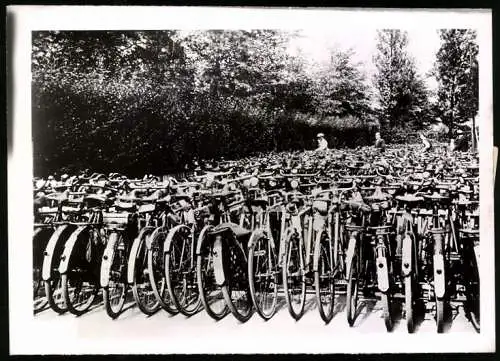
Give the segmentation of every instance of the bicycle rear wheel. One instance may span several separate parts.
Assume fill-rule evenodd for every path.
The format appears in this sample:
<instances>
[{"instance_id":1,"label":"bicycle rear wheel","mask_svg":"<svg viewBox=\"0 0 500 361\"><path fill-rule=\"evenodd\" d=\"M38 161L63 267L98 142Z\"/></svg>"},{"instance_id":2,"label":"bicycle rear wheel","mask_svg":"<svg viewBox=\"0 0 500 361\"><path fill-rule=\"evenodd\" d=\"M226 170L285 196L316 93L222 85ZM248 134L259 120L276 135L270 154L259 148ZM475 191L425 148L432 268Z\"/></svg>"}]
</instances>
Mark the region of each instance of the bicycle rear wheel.
<instances>
[{"instance_id":1,"label":"bicycle rear wheel","mask_svg":"<svg viewBox=\"0 0 500 361\"><path fill-rule=\"evenodd\" d=\"M148 231L143 230L135 240L129 257L129 262L128 266L132 275L132 280L129 275L129 281L132 285L132 290L133 296L140 310L146 315L150 316L157 312L162 307L155 296L149 279L147 266L147 248L145 242L146 237L151 234L152 228Z\"/></svg>"},{"instance_id":2,"label":"bicycle rear wheel","mask_svg":"<svg viewBox=\"0 0 500 361\"><path fill-rule=\"evenodd\" d=\"M50 308L54 311L59 314L64 314L67 310L67 306L64 299L62 288L62 282L61 278L59 274L54 276L48 281L44 281L45 292Z\"/></svg>"},{"instance_id":3,"label":"bicycle rear wheel","mask_svg":"<svg viewBox=\"0 0 500 361\"><path fill-rule=\"evenodd\" d=\"M200 234L197 249L197 260L196 264L197 274L197 282L202 303L208 315L215 320L219 320L226 316L229 311L229 309L224 299L222 288L216 284L214 265L213 261L214 245L212 240L207 237L207 233L211 228L211 226L206 226Z\"/></svg>"},{"instance_id":4,"label":"bicycle rear wheel","mask_svg":"<svg viewBox=\"0 0 500 361\"><path fill-rule=\"evenodd\" d=\"M226 238L223 247L223 261L225 264L227 261L227 267L223 268L228 270L226 277L226 283L222 288L224 299L234 317L241 322L245 322L251 317L253 306L248 278L248 266L246 256L238 240L234 239Z\"/></svg>"},{"instance_id":5,"label":"bicycle rear wheel","mask_svg":"<svg viewBox=\"0 0 500 361\"><path fill-rule=\"evenodd\" d=\"M300 236L297 232L288 232L287 238L285 241L285 261L282 269L285 298L290 315L296 320L298 320L302 317L304 310L306 294L306 288L304 268L304 251Z\"/></svg>"},{"instance_id":6,"label":"bicycle rear wheel","mask_svg":"<svg viewBox=\"0 0 500 361\"><path fill-rule=\"evenodd\" d=\"M276 251L273 243L271 239L263 234L257 236L257 238L252 244L249 251L248 262L248 273L250 290L253 304L257 312L264 320L268 320L275 314L276 310L278 286L277 259Z\"/></svg>"},{"instance_id":7,"label":"bicycle rear wheel","mask_svg":"<svg viewBox=\"0 0 500 361\"><path fill-rule=\"evenodd\" d=\"M197 283L194 253L195 244L193 244L192 230L184 225L176 227L170 231L167 238L168 250L165 256L165 270L168 289L171 298L175 306L180 312L186 316L190 316L196 313L200 308L201 304L200 295Z\"/></svg>"},{"instance_id":8,"label":"bicycle rear wheel","mask_svg":"<svg viewBox=\"0 0 500 361\"><path fill-rule=\"evenodd\" d=\"M44 253L44 258L42 268L49 273L44 276L44 284L45 292L50 308L58 314L64 314L67 310L67 306L65 302L62 290L62 282L59 270L60 259L66 242L68 238L74 231L76 227L65 225L63 225L58 227L49 240Z\"/></svg>"},{"instance_id":9,"label":"bicycle rear wheel","mask_svg":"<svg viewBox=\"0 0 500 361\"><path fill-rule=\"evenodd\" d=\"M127 289L126 272L127 259L126 248L123 236L120 234L116 234L113 236L118 237L115 243L113 240L113 249L110 255L111 259L111 266L108 272L108 283L107 287L103 287L103 298L106 311L109 317L113 319L117 318L120 314L123 308Z\"/></svg>"},{"instance_id":10,"label":"bicycle rear wheel","mask_svg":"<svg viewBox=\"0 0 500 361\"><path fill-rule=\"evenodd\" d=\"M479 273L476 264L472 265L468 276L468 280L466 288L466 300L467 298L466 312L469 319L475 329L479 334L480 330L480 296L479 277Z\"/></svg>"},{"instance_id":11,"label":"bicycle rear wheel","mask_svg":"<svg viewBox=\"0 0 500 361\"><path fill-rule=\"evenodd\" d=\"M350 265L348 272L347 294L346 307L347 321L348 319L349 326L353 327L356 317L358 303L359 283L359 269L358 256L355 254L352 259Z\"/></svg>"},{"instance_id":12,"label":"bicycle rear wheel","mask_svg":"<svg viewBox=\"0 0 500 361\"><path fill-rule=\"evenodd\" d=\"M167 287L167 283L165 269L165 264L164 247L167 236L167 230L162 227L154 231L150 238L150 245L147 254L147 272L152 289L155 296L163 309L170 314L173 315L177 314L179 311L175 304Z\"/></svg>"},{"instance_id":13,"label":"bicycle rear wheel","mask_svg":"<svg viewBox=\"0 0 500 361\"><path fill-rule=\"evenodd\" d=\"M99 290L98 274L100 267L100 263L103 249L101 240L97 238L99 234L92 229L88 228L79 234L70 254L67 271L61 275L63 296L68 308L69 312L77 316L81 315L88 311L94 300Z\"/></svg>"},{"instance_id":14,"label":"bicycle rear wheel","mask_svg":"<svg viewBox=\"0 0 500 361\"><path fill-rule=\"evenodd\" d=\"M37 228L34 233L33 240L33 291L34 313L39 312L45 308L48 303L48 299L45 290L42 274L43 261L44 257L44 252L48 242L55 230L51 227L47 228Z\"/></svg>"},{"instance_id":15,"label":"bicycle rear wheel","mask_svg":"<svg viewBox=\"0 0 500 361\"><path fill-rule=\"evenodd\" d=\"M415 328L414 319L415 298L419 296L416 295L418 281L416 278L416 270L418 266L417 264L416 251L415 236L413 232L409 233L407 231L403 244L402 252L403 256L402 265L403 272L405 272L402 276L404 280L405 310L405 316L407 329L408 333L413 333ZM411 263L404 260L411 260Z\"/></svg>"},{"instance_id":16,"label":"bicycle rear wheel","mask_svg":"<svg viewBox=\"0 0 500 361\"><path fill-rule=\"evenodd\" d=\"M333 263L333 252L331 243L325 231L319 234L315 244L314 261L316 268L314 272L314 283L317 306L321 317L325 323L329 323L333 317L334 302L335 294L335 266Z\"/></svg>"}]
</instances>

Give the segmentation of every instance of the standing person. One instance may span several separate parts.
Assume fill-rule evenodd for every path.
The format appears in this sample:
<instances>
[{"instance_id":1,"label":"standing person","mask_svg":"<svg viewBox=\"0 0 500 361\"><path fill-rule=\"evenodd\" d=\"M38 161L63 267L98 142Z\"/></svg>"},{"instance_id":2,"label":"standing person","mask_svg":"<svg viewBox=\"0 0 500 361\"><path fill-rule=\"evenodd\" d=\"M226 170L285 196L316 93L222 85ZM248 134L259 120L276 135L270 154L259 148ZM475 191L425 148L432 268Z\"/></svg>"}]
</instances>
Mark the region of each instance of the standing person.
<instances>
[{"instance_id":1,"label":"standing person","mask_svg":"<svg viewBox=\"0 0 500 361\"><path fill-rule=\"evenodd\" d=\"M467 152L469 149L469 138L461 129L457 130L457 138L455 139L451 139L449 149L451 151L456 151Z\"/></svg>"},{"instance_id":2,"label":"standing person","mask_svg":"<svg viewBox=\"0 0 500 361\"><path fill-rule=\"evenodd\" d=\"M419 134L421 140L423 144L423 148L422 148L421 152L424 153L432 149L432 145L429 139L421 132Z\"/></svg>"},{"instance_id":3,"label":"standing person","mask_svg":"<svg viewBox=\"0 0 500 361\"><path fill-rule=\"evenodd\" d=\"M376 132L375 135L375 145L374 143L375 148L380 149L381 152L384 152L385 150L385 141L381 137L380 132Z\"/></svg>"},{"instance_id":4,"label":"standing person","mask_svg":"<svg viewBox=\"0 0 500 361\"><path fill-rule=\"evenodd\" d=\"M325 138L323 133L319 133L318 132L317 137L318 146L315 151L323 151L328 150L328 143Z\"/></svg>"}]
</instances>

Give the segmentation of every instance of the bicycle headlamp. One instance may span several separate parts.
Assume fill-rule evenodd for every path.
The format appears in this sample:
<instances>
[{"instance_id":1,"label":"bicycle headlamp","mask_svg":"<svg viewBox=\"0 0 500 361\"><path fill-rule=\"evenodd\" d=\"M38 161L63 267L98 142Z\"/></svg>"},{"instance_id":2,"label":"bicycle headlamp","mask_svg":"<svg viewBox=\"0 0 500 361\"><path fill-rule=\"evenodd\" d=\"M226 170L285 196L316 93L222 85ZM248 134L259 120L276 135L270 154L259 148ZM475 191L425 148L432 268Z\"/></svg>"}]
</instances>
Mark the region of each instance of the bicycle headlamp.
<instances>
[{"instance_id":1,"label":"bicycle headlamp","mask_svg":"<svg viewBox=\"0 0 500 361\"><path fill-rule=\"evenodd\" d=\"M291 181L291 186L294 190L295 189L297 188L299 184L297 180L295 180L295 179Z\"/></svg>"},{"instance_id":2,"label":"bicycle headlamp","mask_svg":"<svg viewBox=\"0 0 500 361\"><path fill-rule=\"evenodd\" d=\"M275 187L277 184L277 182L273 179L269 181L270 188L271 187Z\"/></svg>"}]
</instances>

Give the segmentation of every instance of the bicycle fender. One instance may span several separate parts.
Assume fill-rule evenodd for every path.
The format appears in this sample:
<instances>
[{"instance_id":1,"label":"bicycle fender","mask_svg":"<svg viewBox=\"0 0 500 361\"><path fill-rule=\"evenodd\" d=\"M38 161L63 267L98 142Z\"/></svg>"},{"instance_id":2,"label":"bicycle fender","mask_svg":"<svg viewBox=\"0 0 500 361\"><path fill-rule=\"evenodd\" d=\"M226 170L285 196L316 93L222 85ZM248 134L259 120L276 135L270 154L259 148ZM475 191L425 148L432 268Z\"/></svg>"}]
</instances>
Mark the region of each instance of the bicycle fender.
<instances>
[{"instance_id":1,"label":"bicycle fender","mask_svg":"<svg viewBox=\"0 0 500 361\"><path fill-rule=\"evenodd\" d=\"M403 238L402 251L402 274L404 277L409 276L411 275L413 266L412 261L413 261L412 256L413 246L411 236L407 235Z\"/></svg>"},{"instance_id":2,"label":"bicycle fender","mask_svg":"<svg viewBox=\"0 0 500 361\"><path fill-rule=\"evenodd\" d=\"M59 266L59 273L62 274L66 273L68 269L69 261L75 244L78 238L78 236L89 226L80 226L71 234L66 242Z\"/></svg>"},{"instance_id":3,"label":"bicycle fender","mask_svg":"<svg viewBox=\"0 0 500 361\"><path fill-rule=\"evenodd\" d=\"M214 227L211 225L206 225L201 231L199 235L197 240L196 251L196 255L200 255L201 253L201 248L202 240L205 238L208 231Z\"/></svg>"},{"instance_id":4,"label":"bicycle fender","mask_svg":"<svg viewBox=\"0 0 500 361\"><path fill-rule=\"evenodd\" d=\"M357 234L356 235L354 231L353 233L349 239L348 250L347 248L346 259L346 269L348 273L351 267L351 263L355 253L357 240L356 238Z\"/></svg>"},{"instance_id":5,"label":"bicycle fender","mask_svg":"<svg viewBox=\"0 0 500 361\"><path fill-rule=\"evenodd\" d=\"M173 237L180 229L185 228L189 230L191 233L191 229L187 226L183 224L176 226L169 230L166 239L164 243L164 247L163 248L164 254L169 253L170 251L171 244L173 240ZM156 236L157 232L155 231L151 237Z\"/></svg>"},{"instance_id":6,"label":"bicycle fender","mask_svg":"<svg viewBox=\"0 0 500 361\"><path fill-rule=\"evenodd\" d=\"M53 258L54 251L60 236L69 225L60 225L55 231L50 238L45 250L42 268L42 278L44 281L48 281L51 279L51 275Z\"/></svg>"},{"instance_id":7,"label":"bicycle fender","mask_svg":"<svg viewBox=\"0 0 500 361\"><path fill-rule=\"evenodd\" d=\"M248 249L249 249L254 245L256 241L263 237L266 237L266 233L264 229L255 229L250 236L248 243Z\"/></svg>"},{"instance_id":8,"label":"bicycle fender","mask_svg":"<svg viewBox=\"0 0 500 361\"><path fill-rule=\"evenodd\" d=\"M220 236L217 236L214 242L213 249L213 260L214 270L216 283L218 286L222 286L226 283L223 264L222 245L222 240Z\"/></svg>"},{"instance_id":9,"label":"bicycle fender","mask_svg":"<svg viewBox=\"0 0 500 361\"><path fill-rule=\"evenodd\" d=\"M384 256L378 256L376 259L377 275L377 279L378 289L382 292L384 293L388 291L389 287L389 280L388 273L387 258Z\"/></svg>"},{"instance_id":10,"label":"bicycle fender","mask_svg":"<svg viewBox=\"0 0 500 361\"><path fill-rule=\"evenodd\" d=\"M107 287L109 284L109 274L111 266L113 261L116 243L118 239L118 235L116 233L112 233L109 238L105 249L102 258L101 266L100 271L100 279L101 287Z\"/></svg>"},{"instance_id":11,"label":"bicycle fender","mask_svg":"<svg viewBox=\"0 0 500 361\"><path fill-rule=\"evenodd\" d=\"M445 286L444 263L444 258L442 254L436 254L433 256L434 278L434 290L436 297L440 298L444 297L445 291Z\"/></svg>"},{"instance_id":12,"label":"bicycle fender","mask_svg":"<svg viewBox=\"0 0 500 361\"><path fill-rule=\"evenodd\" d=\"M134 281L134 266L136 259L138 255L139 247L141 246L144 237L146 233L153 230L153 227L143 227L140 232L138 236L135 238L131 248L130 255L128 260L127 271L127 282L132 285Z\"/></svg>"},{"instance_id":13,"label":"bicycle fender","mask_svg":"<svg viewBox=\"0 0 500 361\"><path fill-rule=\"evenodd\" d=\"M321 250L321 246L320 244L321 240L322 232L317 232L316 234L316 238L314 246L313 265L313 272L314 272L318 271L319 267L319 259Z\"/></svg>"}]
</instances>

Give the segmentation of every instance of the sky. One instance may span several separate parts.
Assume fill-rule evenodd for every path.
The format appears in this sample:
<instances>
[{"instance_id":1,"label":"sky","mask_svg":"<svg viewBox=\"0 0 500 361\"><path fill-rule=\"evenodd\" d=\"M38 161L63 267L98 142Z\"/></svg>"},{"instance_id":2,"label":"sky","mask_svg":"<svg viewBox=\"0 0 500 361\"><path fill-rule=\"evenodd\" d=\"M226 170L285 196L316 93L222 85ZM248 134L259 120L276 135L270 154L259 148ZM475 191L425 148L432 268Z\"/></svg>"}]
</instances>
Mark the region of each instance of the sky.
<instances>
[{"instance_id":1,"label":"sky","mask_svg":"<svg viewBox=\"0 0 500 361\"><path fill-rule=\"evenodd\" d=\"M376 50L376 29L359 28L346 34L346 31L335 33L335 31L330 29L305 29L301 30L301 37L293 41L290 47L290 52L295 53L297 48L300 48L306 58L311 61L321 62L328 60L328 49L332 47L338 47L345 50L352 48L355 52L353 61L362 63L362 68L369 77L375 71L375 67L372 61L373 56ZM419 72L425 79L429 89L435 89L437 85L434 78L425 76L432 68L436 53L440 45L440 40L436 29L431 29L423 27L420 29L407 29L409 39L408 52L414 57Z\"/></svg>"}]
</instances>

